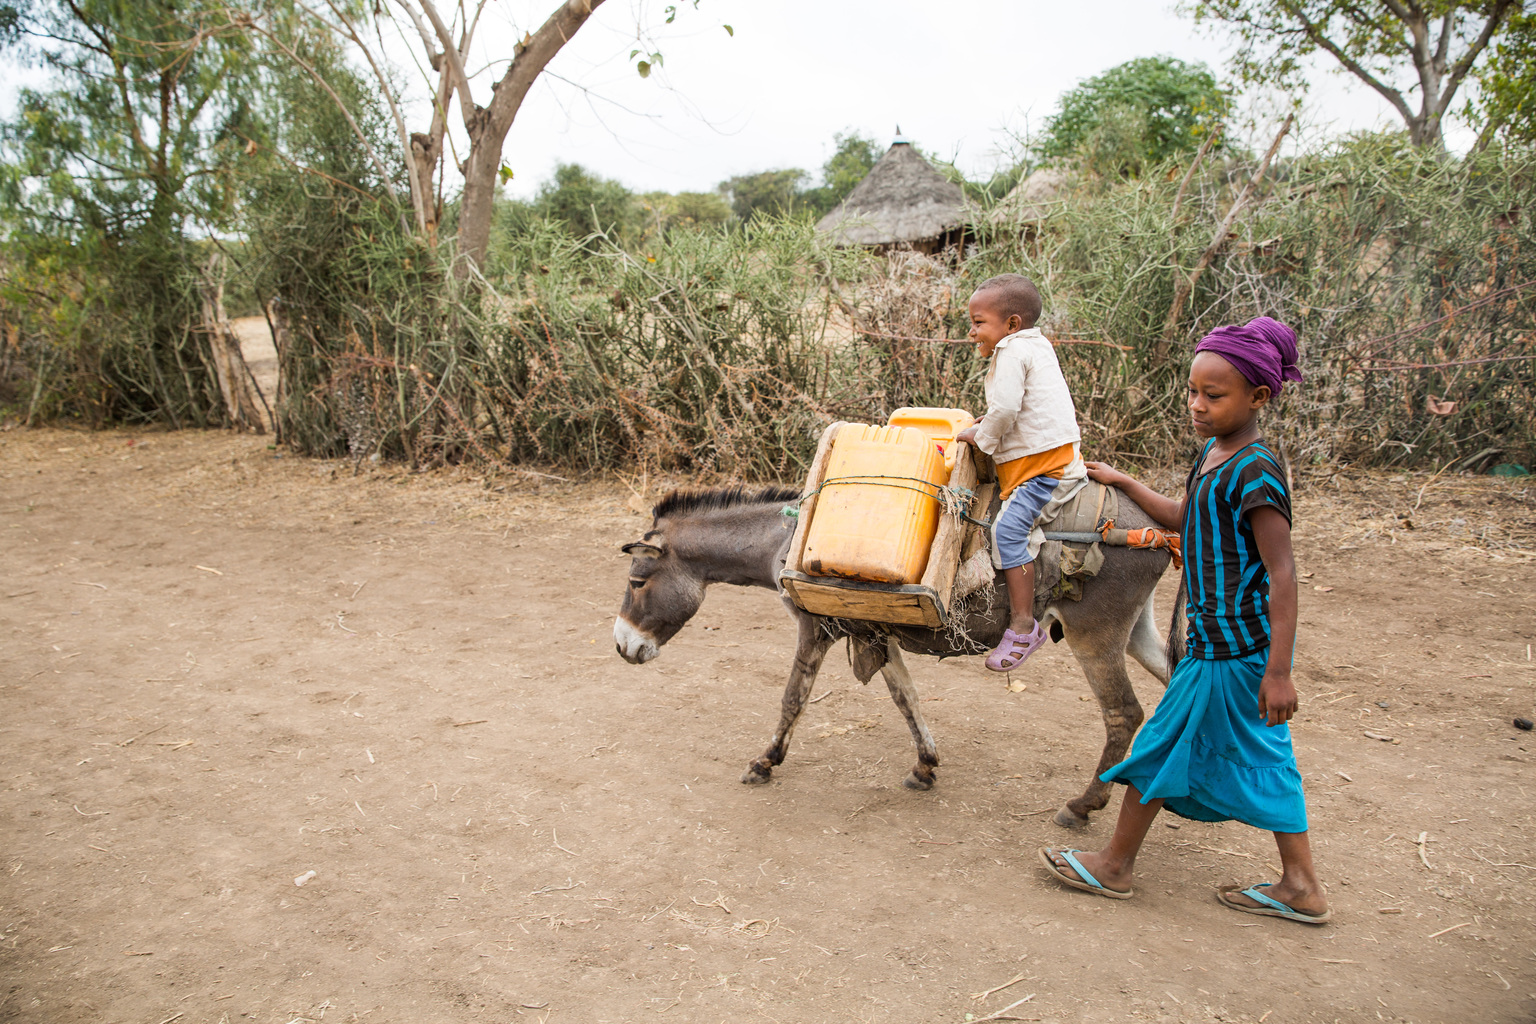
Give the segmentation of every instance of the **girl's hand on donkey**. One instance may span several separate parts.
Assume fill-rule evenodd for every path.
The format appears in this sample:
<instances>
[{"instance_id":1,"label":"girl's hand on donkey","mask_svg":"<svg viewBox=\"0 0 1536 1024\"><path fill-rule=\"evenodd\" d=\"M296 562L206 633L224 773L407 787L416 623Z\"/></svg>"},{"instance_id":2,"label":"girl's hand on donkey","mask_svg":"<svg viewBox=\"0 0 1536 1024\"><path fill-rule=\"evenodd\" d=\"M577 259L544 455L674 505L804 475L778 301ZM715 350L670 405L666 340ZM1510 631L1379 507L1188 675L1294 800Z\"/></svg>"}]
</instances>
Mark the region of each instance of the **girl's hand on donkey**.
<instances>
[{"instance_id":1,"label":"girl's hand on donkey","mask_svg":"<svg viewBox=\"0 0 1536 1024\"><path fill-rule=\"evenodd\" d=\"M1088 477L1097 482L1111 486L1117 486L1132 479L1125 474L1104 463L1091 461L1086 461L1085 465Z\"/></svg>"},{"instance_id":2,"label":"girl's hand on donkey","mask_svg":"<svg viewBox=\"0 0 1536 1024\"><path fill-rule=\"evenodd\" d=\"M1266 673L1261 682L1258 697L1258 709L1261 717L1267 717L1267 726L1272 727L1289 721L1295 714L1300 703L1292 679L1288 673L1283 675Z\"/></svg>"}]
</instances>

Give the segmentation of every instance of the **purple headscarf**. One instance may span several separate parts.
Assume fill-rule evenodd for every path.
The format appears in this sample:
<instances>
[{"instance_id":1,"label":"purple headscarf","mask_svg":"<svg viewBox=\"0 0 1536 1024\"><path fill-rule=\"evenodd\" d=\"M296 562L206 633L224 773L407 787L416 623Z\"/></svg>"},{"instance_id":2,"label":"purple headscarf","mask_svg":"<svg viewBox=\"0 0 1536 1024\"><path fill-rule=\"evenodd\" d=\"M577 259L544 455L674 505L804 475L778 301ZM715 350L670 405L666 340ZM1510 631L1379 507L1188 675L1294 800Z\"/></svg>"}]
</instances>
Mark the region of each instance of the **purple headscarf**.
<instances>
[{"instance_id":1,"label":"purple headscarf","mask_svg":"<svg viewBox=\"0 0 1536 1024\"><path fill-rule=\"evenodd\" d=\"M1271 318L1260 316L1242 326L1230 325L1219 327L1207 334L1196 346L1196 352L1212 351L1226 359L1253 385L1268 387L1274 396L1278 396L1285 381L1301 382L1303 378L1296 364L1298 354L1296 333L1292 328Z\"/></svg>"}]
</instances>

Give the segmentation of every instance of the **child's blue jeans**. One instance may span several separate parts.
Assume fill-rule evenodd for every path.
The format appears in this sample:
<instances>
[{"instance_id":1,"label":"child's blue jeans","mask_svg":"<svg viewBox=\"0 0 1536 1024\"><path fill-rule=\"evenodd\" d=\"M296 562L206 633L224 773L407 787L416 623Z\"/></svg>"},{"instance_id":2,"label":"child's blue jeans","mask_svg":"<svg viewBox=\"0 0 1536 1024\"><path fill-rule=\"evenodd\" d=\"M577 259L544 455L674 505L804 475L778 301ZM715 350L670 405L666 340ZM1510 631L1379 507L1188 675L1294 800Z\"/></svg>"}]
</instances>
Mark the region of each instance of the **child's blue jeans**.
<instances>
[{"instance_id":1,"label":"child's blue jeans","mask_svg":"<svg viewBox=\"0 0 1536 1024\"><path fill-rule=\"evenodd\" d=\"M1054 478L1042 476L1032 478L1019 485L1003 509L993 529L1003 570L1019 567L1033 561L1028 548L1028 540L1036 518L1050 499L1060 481Z\"/></svg>"}]
</instances>

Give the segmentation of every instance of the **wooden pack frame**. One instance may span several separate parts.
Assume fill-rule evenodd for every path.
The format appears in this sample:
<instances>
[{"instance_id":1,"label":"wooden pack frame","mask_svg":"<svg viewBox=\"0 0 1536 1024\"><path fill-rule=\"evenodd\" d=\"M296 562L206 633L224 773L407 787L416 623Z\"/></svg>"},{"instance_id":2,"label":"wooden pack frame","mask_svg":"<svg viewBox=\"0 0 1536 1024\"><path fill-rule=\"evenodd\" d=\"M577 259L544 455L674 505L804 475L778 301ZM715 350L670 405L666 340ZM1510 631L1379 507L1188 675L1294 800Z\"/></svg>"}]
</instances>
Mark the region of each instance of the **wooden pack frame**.
<instances>
[{"instance_id":1,"label":"wooden pack frame","mask_svg":"<svg viewBox=\"0 0 1536 1024\"><path fill-rule=\"evenodd\" d=\"M780 585L797 607L812 614L883 623L940 628L948 625L950 600L968 525L958 517L942 512L923 577L919 584L902 585L867 582L809 575L801 569L808 528L814 516L818 495L830 459L834 438L844 422L836 422L827 427L820 440L807 478L796 527L780 578ZM947 486L976 491L977 473L970 446L960 442ZM965 511L972 516L977 505L974 499Z\"/></svg>"}]
</instances>

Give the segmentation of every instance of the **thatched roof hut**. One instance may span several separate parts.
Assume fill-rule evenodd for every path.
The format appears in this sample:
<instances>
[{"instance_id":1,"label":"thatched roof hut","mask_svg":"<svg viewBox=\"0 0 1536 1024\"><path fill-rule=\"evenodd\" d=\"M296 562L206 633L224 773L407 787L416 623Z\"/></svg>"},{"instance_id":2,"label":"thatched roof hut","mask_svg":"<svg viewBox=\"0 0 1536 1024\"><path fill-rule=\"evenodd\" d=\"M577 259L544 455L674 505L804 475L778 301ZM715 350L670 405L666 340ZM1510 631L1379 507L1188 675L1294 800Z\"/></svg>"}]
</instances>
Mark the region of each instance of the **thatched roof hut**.
<instances>
[{"instance_id":1,"label":"thatched roof hut","mask_svg":"<svg viewBox=\"0 0 1536 1024\"><path fill-rule=\"evenodd\" d=\"M1040 223L1063 205L1072 182L1072 175L1067 169L1048 165L1033 171L1001 200L991 213L992 223L1000 226L1012 224L1027 228Z\"/></svg>"},{"instance_id":2,"label":"thatched roof hut","mask_svg":"<svg viewBox=\"0 0 1536 1024\"><path fill-rule=\"evenodd\" d=\"M830 235L837 244L870 246L882 249L900 246L931 253L960 243L966 220L965 198L960 187L943 176L906 140L898 135L891 147L838 207L817 223L817 229Z\"/></svg>"}]
</instances>

